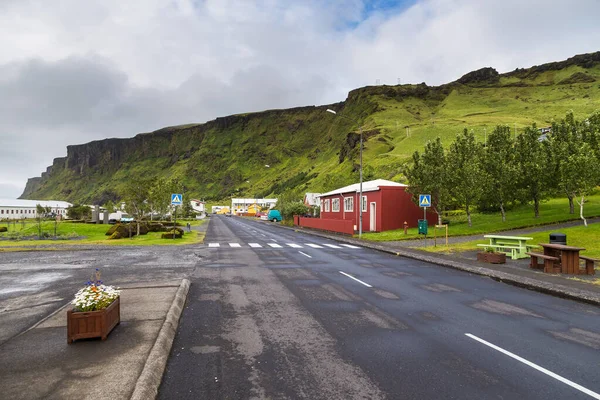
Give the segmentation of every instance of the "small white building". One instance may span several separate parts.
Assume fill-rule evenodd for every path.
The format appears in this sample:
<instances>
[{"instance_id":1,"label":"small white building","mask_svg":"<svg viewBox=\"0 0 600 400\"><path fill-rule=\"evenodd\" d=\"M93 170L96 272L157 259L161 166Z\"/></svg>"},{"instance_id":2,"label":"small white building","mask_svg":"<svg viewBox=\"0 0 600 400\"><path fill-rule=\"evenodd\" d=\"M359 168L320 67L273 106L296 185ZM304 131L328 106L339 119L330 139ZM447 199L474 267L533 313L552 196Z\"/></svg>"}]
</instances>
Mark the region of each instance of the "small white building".
<instances>
[{"instance_id":1,"label":"small white building","mask_svg":"<svg viewBox=\"0 0 600 400\"><path fill-rule=\"evenodd\" d=\"M64 201L46 200L32 200L10 199L0 199L0 219L16 219L37 218L37 206L38 204L44 207L50 207L50 212L63 218L67 217L67 208L72 206L72 204Z\"/></svg>"},{"instance_id":2,"label":"small white building","mask_svg":"<svg viewBox=\"0 0 600 400\"><path fill-rule=\"evenodd\" d=\"M191 199L190 202L190 204L195 213L198 214L204 215L205 211L205 202L195 199Z\"/></svg>"},{"instance_id":3,"label":"small white building","mask_svg":"<svg viewBox=\"0 0 600 400\"><path fill-rule=\"evenodd\" d=\"M263 209L272 209L275 205L277 203L277 199L251 198L232 198L232 206L231 208L233 213L243 213L248 212L248 207L254 204L259 206Z\"/></svg>"}]
</instances>

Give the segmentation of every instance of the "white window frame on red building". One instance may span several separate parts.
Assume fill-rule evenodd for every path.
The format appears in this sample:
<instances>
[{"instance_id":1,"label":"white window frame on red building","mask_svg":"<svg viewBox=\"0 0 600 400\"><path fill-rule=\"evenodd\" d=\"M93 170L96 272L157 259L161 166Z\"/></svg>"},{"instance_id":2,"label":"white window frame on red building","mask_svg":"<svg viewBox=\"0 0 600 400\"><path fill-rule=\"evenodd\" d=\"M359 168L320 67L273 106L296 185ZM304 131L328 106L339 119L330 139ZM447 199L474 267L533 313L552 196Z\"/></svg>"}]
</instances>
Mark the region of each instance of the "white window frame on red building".
<instances>
[{"instance_id":1,"label":"white window frame on red building","mask_svg":"<svg viewBox=\"0 0 600 400\"><path fill-rule=\"evenodd\" d=\"M353 202L354 198L352 197L345 197L344 200L344 212L353 212Z\"/></svg>"},{"instance_id":2,"label":"white window frame on red building","mask_svg":"<svg viewBox=\"0 0 600 400\"><path fill-rule=\"evenodd\" d=\"M327 199L325 201L325 212L330 212L330 201L331 200Z\"/></svg>"},{"instance_id":3,"label":"white window frame on red building","mask_svg":"<svg viewBox=\"0 0 600 400\"><path fill-rule=\"evenodd\" d=\"M365 212L367 211L367 196L362 196L362 211Z\"/></svg>"},{"instance_id":4,"label":"white window frame on red building","mask_svg":"<svg viewBox=\"0 0 600 400\"><path fill-rule=\"evenodd\" d=\"M332 199L332 212L340 212L340 200L339 198L336 198Z\"/></svg>"}]
</instances>

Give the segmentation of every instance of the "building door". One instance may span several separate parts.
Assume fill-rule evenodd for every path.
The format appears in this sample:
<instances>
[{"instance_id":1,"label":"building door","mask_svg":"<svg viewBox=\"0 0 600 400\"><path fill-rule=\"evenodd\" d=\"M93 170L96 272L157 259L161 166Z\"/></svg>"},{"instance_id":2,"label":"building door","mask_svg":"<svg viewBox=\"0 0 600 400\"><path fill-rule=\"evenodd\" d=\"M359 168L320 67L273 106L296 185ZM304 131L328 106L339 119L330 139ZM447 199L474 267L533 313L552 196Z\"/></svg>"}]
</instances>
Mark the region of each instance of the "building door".
<instances>
[{"instance_id":1,"label":"building door","mask_svg":"<svg viewBox=\"0 0 600 400\"><path fill-rule=\"evenodd\" d=\"M375 232L376 230L376 202L371 202L370 205L370 230L371 232Z\"/></svg>"}]
</instances>

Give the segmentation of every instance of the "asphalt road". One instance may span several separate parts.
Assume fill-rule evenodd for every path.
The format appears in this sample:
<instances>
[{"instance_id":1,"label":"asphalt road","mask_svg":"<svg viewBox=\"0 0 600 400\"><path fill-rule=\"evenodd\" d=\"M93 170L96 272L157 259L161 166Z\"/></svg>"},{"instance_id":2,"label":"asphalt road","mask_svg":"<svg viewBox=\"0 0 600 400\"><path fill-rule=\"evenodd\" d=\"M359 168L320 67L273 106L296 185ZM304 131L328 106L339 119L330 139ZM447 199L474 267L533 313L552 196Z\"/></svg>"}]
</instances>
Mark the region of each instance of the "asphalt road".
<instances>
[{"instance_id":1,"label":"asphalt road","mask_svg":"<svg viewBox=\"0 0 600 400\"><path fill-rule=\"evenodd\" d=\"M192 285L158 398L165 399L236 399L259 398L354 399L477 398L576 399L599 398L600 308L532 292L454 270L360 248L350 248L331 241L279 228L273 223L255 222L238 218L213 217L203 245L172 247L115 247L84 249L77 251L43 251L0 254L0 354L3 344L68 302L96 268L102 269L104 281L117 286L190 277Z\"/></svg>"},{"instance_id":2,"label":"asphalt road","mask_svg":"<svg viewBox=\"0 0 600 400\"><path fill-rule=\"evenodd\" d=\"M191 273L192 286L159 393L160 399L246 399L250 398L297 399L491 399L577 399L600 398L600 308L525 290L466 273L361 248L352 248L327 240L280 228L273 224L237 218L212 217L204 245L198 247L199 260Z\"/></svg>"}]
</instances>

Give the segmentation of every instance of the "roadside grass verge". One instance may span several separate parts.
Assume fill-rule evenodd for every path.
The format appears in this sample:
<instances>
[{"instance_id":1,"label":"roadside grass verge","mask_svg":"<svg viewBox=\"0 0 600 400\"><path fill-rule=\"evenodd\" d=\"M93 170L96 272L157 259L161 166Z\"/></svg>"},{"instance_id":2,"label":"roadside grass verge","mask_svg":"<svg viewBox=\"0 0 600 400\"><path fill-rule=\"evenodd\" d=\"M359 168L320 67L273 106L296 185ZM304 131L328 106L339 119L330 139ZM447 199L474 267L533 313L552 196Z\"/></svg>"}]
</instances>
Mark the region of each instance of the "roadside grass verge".
<instances>
[{"instance_id":1,"label":"roadside grass verge","mask_svg":"<svg viewBox=\"0 0 600 400\"><path fill-rule=\"evenodd\" d=\"M561 228L560 232L567 235L567 245L582 247L586 249L580 254L596 258L600 258L600 227L600 223L594 223L586 227L582 225L568 228ZM482 235L481 239L472 241L454 244L450 244L447 248L443 244L436 247L430 246L418 248L422 250L439 253L451 253L478 250L477 243L489 243ZM535 244L549 242L549 234L558 230L549 228L548 230L520 235L534 238L527 243ZM542 251L539 248L537 251Z\"/></svg>"},{"instance_id":2,"label":"roadside grass verge","mask_svg":"<svg viewBox=\"0 0 600 400\"><path fill-rule=\"evenodd\" d=\"M540 217L535 219L532 205L517 206L506 212L506 221L502 222L500 212L490 213L472 213L472 226L469 227L465 215L446 217L450 222L448 229L449 236L461 236L493 233L494 232L539 226L575 220L580 220L577 206L574 214L570 214L567 198L556 198L540 203ZM410 227L406 236L403 229L374 233L369 232L363 233L363 238L370 241L386 241L409 240L419 238L417 227ZM586 199L584 214L587 218L600 217L600 194L596 194ZM429 226L428 237L433 237L433 227ZM437 236L445 235L444 229L438 229Z\"/></svg>"},{"instance_id":3,"label":"roadside grass verge","mask_svg":"<svg viewBox=\"0 0 600 400\"><path fill-rule=\"evenodd\" d=\"M146 235L134 236L131 239L127 238L115 240L109 240L105 234L112 225L76 223L68 221L56 223L56 238L55 234L55 225L53 221L44 221L41 225L42 235L47 236L43 239L37 239L39 232L38 222L32 221L24 221L26 222L9 223L9 231L5 233L0 233L0 246L5 248L27 248L38 245L54 246L95 245L128 246L180 245L202 243L205 237L205 233L192 230L190 233L186 231L181 239L161 239L161 232L150 232ZM189 221L192 226L200 226L208 220L195 221ZM3 222L0 226L4 226Z\"/></svg>"}]
</instances>

